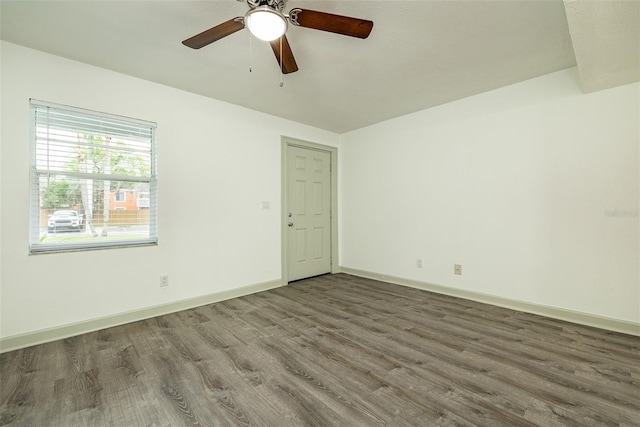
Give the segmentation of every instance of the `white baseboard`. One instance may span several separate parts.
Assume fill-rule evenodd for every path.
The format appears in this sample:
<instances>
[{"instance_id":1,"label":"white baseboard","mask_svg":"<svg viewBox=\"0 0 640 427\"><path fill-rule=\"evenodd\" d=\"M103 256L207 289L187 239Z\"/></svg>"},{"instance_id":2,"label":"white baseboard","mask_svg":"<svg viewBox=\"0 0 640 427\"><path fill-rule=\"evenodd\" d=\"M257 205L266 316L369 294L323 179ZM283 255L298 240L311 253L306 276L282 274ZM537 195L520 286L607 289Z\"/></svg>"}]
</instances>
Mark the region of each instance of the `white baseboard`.
<instances>
[{"instance_id":1,"label":"white baseboard","mask_svg":"<svg viewBox=\"0 0 640 427\"><path fill-rule=\"evenodd\" d=\"M120 325L226 300L280 287L284 285L280 279L246 286L234 289L131 311L61 326L0 338L0 353L6 352ZM636 323L607 317L510 299L497 296L459 289L398 277L341 266L338 270L346 274L378 280L437 293L466 299L570 322L633 335L640 336L640 323Z\"/></svg>"},{"instance_id":2,"label":"white baseboard","mask_svg":"<svg viewBox=\"0 0 640 427\"><path fill-rule=\"evenodd\" d=\"M574 323L632 335L640 336L640 323L631 322L602 316L532 303L486 294L419 281L377 273L354 269L342 266L340 270L344 273L366 278L373 279L414 288L489 304L514 310L530 313Z\"/></svg>"},{"instance_id":3,"label":"white baseboard","mask_svg":"<svg viewBox=\"0 0 640 427\"><path fill-rule=\"evenodd\" d=\"M98 330L185 310L255 293L283 286L282 280L276 280L251 285L169 303L116 314L51 328L0 338L0 353L7 352L31 346L66 338Z\"/></svg>"}]
</instances>

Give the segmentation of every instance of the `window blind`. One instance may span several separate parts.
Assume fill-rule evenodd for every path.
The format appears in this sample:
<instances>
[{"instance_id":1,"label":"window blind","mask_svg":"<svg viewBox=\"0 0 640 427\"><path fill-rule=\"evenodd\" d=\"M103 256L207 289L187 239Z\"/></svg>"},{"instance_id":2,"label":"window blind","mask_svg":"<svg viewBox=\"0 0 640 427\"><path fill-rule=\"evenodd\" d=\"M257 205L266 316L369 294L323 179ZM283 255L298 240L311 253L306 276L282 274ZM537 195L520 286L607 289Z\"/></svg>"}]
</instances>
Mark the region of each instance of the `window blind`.
<instances>
[{"instance_id":1,"label":"window blind","mask_svg":"<svg viewBox=\"0 0 640 427\"><path fill-rule=\"evenodd\" d=\"M34 253L157 244L157 206L156 123L30 99L31 117L30 138L31 142L30 211L30 252ZM124 191L132 197L119 197Z\"/></svg>"}]
</instances>

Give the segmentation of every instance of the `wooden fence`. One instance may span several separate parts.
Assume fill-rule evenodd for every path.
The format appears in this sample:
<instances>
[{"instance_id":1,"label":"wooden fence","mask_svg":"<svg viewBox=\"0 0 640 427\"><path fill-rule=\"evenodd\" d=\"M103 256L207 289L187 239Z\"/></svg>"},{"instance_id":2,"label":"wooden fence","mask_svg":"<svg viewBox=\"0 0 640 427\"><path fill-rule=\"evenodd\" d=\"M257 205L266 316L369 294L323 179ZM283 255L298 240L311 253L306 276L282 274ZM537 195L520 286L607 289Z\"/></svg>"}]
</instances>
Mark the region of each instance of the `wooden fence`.
<instances>
[{"instance_id":1,"label":"wooden fence","mask_svg":"<svg viewBox=\"0 0 640 427\"><path fill-rule=\"evenodd\" d=\"M149 209L142 209L138 210L109 210L109 226L116 226L149 225ZM46 227L47 225L49 216L53 214L54 210L41 209L40 222L41 227ZM93 214L93 222L94 226L99 227L104 226L104 216L102 211Z\"/></svg>"}]
</instances>

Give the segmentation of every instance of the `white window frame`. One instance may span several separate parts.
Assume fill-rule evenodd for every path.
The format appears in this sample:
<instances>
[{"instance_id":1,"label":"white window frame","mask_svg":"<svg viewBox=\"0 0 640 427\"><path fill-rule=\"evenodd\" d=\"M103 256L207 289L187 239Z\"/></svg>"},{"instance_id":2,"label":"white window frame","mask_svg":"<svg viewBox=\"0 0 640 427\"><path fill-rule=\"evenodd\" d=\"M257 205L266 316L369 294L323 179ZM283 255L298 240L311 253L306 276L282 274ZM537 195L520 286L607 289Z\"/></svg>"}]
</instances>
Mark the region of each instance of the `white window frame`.
<instances>
[{"instance_id":1,"label":"white window frame","mask_svg":"<svg viewBox=\"0 0 640 427\"><path fill-rule=\"evenodd\" d=\"M119 190L118 192L114 193L114 202L119 203L125 203L127 200L127 196L126 198L127 192L124 190Z\"/></svg>"},{"instance_id":2,"label":"white window frame","mask_svg":"<svg viewBox=\"0 0 640 427\"><path fill-rule=\"evenodd\" d=\"M30 104L31 113L30 118L30 189L29 248L30 254L35 254L158 245L157 197L157 182L156 123L152 122L31 99ZM98 236L94 233L86 238L63 240L47 239L42 227L41 192L43 179L53 177L95 183L106 186L111 180L134 184L148 184L149 192L149 219L148 230L144 224L143 232L109 236L105 235ZM80 134L113 138L120 144L111 151L131 150L134 145L126 141L136 141L149 163L145 168L145 172L120 174L109 171L80 171L60 166L64 160L57 160L63 156L69 157L72 149L76 148L75 142L61 141L60 137L53 136L57 132L74 132ZM49 163L49 158L59 157ZM77 142L78 148L83 143ZM43 154L47 160L43 161Z\"/></svg>"}]
</instances>

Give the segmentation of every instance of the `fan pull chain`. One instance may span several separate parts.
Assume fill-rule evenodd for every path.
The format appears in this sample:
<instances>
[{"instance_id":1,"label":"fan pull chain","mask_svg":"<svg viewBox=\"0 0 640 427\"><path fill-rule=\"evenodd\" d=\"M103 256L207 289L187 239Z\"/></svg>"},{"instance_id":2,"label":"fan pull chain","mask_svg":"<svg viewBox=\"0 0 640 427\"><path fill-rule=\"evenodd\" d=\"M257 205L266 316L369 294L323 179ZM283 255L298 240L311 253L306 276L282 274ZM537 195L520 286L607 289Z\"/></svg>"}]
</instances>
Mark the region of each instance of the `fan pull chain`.
<instances>
[{"instance_id":1,"label":"fan pull chain","mask_svg":"<svg viewBox=\"0 0 640 427\"><path fill-rule=\"evenodd\" d=\"M249 72L252 73L252 40L253 38L250 31L249 32Z\"/></svg>"},{"instance_id":2,"label":"fan pull chain","mask_svg":"<svg viewBox=\"0 0 640 427\"><path fill-rule=\"evenodd\" d=\"M282 87L283 87L283 52L282 44L283 36L281 36L280 39L280 81L279 86Z\"/></svg>"}]
</instances>

